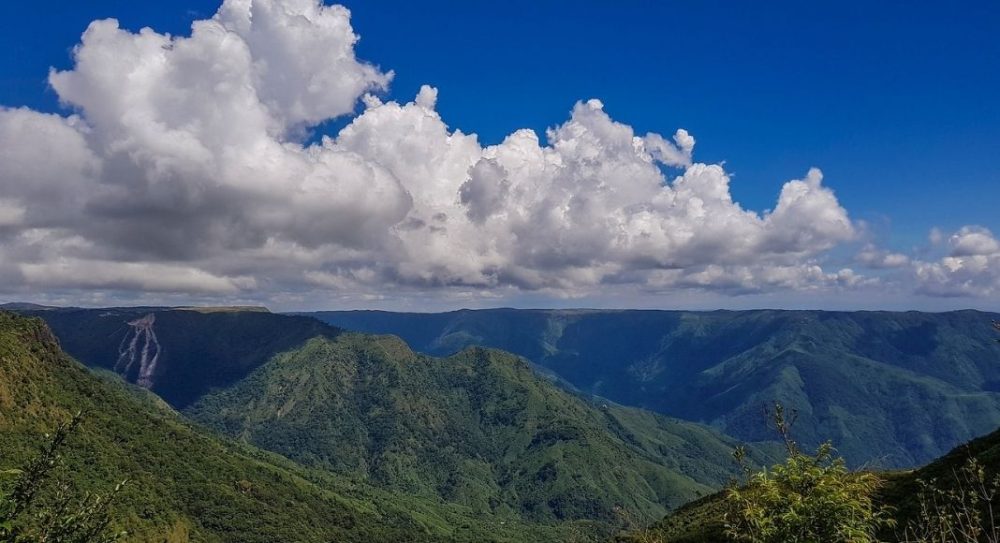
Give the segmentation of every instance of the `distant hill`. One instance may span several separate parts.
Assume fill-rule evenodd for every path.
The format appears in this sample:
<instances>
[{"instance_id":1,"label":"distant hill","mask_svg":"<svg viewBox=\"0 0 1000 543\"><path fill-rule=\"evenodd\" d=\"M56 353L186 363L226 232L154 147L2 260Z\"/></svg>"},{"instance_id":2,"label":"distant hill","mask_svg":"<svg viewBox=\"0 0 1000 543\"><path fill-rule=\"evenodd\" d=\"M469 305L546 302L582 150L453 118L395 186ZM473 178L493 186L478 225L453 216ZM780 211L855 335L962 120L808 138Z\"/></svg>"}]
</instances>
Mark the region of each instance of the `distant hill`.
<instances>
[{"instance_id":1,"label":"distant hill","mask_svg":"<svg viewBox=\"0 0 1000 543\"><path fill-rule=\"evenodd\" d=\"M12 302L0 304L0 310L16 311L25 310L36 310L57 309L54 307L37 304L24 302Z\"/></svg>"},{"instance_id":2,"label":"distant hill","mask_svg":"<svg viewBox=\"0 0 1000 543\"><path fill-rule=\"evenodd\" d=\"M128 541L173 542L191 541L244 543L286 541L304 542L441 541L563 541L569 529L521 524L515 516L497 517L456 505L382 491L356 481L313 470L306 470L279 456L210 435L149 398L138 397L110 379L97 378L59 350L57 342L42 321L0 312L0 471L20 467L45 439L43 434L81 410L85 413L81 427L70 437L64 455L67 466L58 473L82 491L106 492L122 479L130 480L113 505L118 527L129 530Z\"/></svg>"},{"instance_id":3,"label":"distant hill","mask_svg":"<svg viewBox=\"0 0 1000 543\"><path fill-rule=\"evenodd\" d=\"M267 307L261 306L181 306L173 309L180 310L185 310L206 313L235 313L248 312L269 313L270 311Z\"/></svg>"},{"instance_id":4,"label":"distant hill","mask_svg":"<svg viewBox=\"0 0 1000 543\"><path fill-rule=\"evenodd\" d=\"M717 489L734 474L730 454L736 442L712 429L569 392L513 355L475 348L442 360L416 354L397 338L347 334L316 319L257 312L210 312L149 308L101 310L58 310L33 313L45 319L68 351L95 368L108 369L162 396L183 414L222 433L281 454L308 467L351 478L392 492L444 503L459 504L488 517L499 516L552 526L573 521L589 523L580 534L602 533L661 517L668 509Z\"/></svg>"},{"instance_id":5,"label":"distant hill","mask_svg":"<svg viewBox=\"0 0 1000 543\"><path fill-rule=\"evenodd\" d=\"M499 309L429 314L362 311L312 313L316 317L343 329L399 335L419 352L443 356L473 345L498 348L523 356L561 377L579 389L620 403L714 426L742 440L759 441L772 437L761 415L761 404L779 401L799 412L796 435L809 446L829 438L853 465L871 464L883 467L908 467L927 462L955 446L1000 425L1000 348L989 322L999 315L970 311L939 313L899 312L738 311L691 312L675 311L527 310Z\"/></svg>"}]
</instances>

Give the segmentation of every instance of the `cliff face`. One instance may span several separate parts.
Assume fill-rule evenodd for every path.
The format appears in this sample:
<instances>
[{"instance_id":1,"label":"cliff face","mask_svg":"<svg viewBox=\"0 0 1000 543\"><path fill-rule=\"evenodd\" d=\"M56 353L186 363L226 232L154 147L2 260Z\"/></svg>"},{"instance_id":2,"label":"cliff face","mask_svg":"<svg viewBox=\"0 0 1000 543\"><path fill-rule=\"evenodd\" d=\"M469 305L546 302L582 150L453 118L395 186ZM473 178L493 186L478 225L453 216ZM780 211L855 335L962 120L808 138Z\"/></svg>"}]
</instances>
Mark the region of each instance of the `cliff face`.
<instances>
[{"instance_id":1,"label":"cliff face","mask_svg":"<svg viewBox=\"0 0 1000 543\"><path fill-rule=\"evenodd\" d=\"M160 308L115 308L111 309L54 309L20 312L42 318L50 326L68 353L88 366L114 371L130 382L153 391L176 408L183 408L214 388L227 386L238 381L276 354L302 345L307 340L316 336L335 337L340 331L313 318L284 316L261 311L213 311Z\"/></svg>"},{"instance_id":2,"label":"cliff face","mask_svg":"<svg viewBox=\"0 0 1000 543\"><path fill-rule=\"evenodd\" d=\"M154 328L156 313L150 313L142 317L126 322L129 327L119 347L119 355L113 370L124 377L129 381L135 383L144 388L150 389L154 388L158 362L162 353L162 348L157 338Z\"/></svg>"}]
</instances>

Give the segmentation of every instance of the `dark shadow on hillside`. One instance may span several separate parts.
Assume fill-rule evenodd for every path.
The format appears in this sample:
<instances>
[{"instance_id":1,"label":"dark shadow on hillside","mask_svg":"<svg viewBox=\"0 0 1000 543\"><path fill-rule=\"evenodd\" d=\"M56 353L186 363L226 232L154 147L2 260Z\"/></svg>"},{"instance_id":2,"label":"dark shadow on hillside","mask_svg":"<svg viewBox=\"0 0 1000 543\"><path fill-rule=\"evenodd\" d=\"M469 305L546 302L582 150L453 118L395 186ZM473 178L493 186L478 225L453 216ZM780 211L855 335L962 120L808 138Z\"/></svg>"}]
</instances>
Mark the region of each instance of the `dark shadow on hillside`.
<instances>
[{"instance_id":1,"label":"dark shadow on hillside","mask_svg":"<svg viewBox=\"0 0 1000 543\"><path fill-rule=\"evenodd\" d=\"M165 308L125 308L121 309L75 309L22 312L43 318L59 339L66 352L86 365L114 371L129 381L150 389L178 409L183 409L213 389L233 384L279 353L294 349L316 336L336 337L340 330L312 318L247 311L215 312L211 313Z\"/></svg>"}]
</instances>

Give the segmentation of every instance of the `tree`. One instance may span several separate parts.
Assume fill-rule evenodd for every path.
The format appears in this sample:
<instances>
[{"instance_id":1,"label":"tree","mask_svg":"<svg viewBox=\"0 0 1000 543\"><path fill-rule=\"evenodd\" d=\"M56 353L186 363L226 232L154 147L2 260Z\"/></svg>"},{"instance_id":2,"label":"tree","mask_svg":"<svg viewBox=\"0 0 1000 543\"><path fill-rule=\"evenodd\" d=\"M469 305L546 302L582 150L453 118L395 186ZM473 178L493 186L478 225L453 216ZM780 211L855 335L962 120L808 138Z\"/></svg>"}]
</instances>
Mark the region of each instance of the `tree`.
<instances>
[{"instance_id":1,"label":"tree","mask_svg":"<svg viewBox=\"0 0 1000 543\"><path fill-rule=\"evenodd\" d=\"M62 462L61 450L66 446L67 437L81 424L82 416L78 414L68 422L59 426L36 456L21 469L0 472L0 483L11 481L9 485L0 484L0 543L111 543L119 540L126 534L111 532L110 506L114 497L125 483L120 483L108 497L75 493L68 484L52 479L52 473Z\"/></svg>"},{"instance_id":2,"label":"tree","mask_svg":"<svg viewBox=\"0 0 1000 543\"><path fill-rule=\"evenodd\" d=\"M770 417L784 442L787 455L786 462L758 472L747 467L745 450L740 448L733 454L744 470L745 480L742 485L731 485L726 494L726 534L734 540L755 543L867 543L876 541L876 530L892 523L885 510L875 505L873 498L882 481L872 472L850 472L842 458L838 457L829 442L823 444L812 454L804 453L791 437L790 430L796 414L787 417L783 407L777 403Z\"/></svg>"}]
</instances>

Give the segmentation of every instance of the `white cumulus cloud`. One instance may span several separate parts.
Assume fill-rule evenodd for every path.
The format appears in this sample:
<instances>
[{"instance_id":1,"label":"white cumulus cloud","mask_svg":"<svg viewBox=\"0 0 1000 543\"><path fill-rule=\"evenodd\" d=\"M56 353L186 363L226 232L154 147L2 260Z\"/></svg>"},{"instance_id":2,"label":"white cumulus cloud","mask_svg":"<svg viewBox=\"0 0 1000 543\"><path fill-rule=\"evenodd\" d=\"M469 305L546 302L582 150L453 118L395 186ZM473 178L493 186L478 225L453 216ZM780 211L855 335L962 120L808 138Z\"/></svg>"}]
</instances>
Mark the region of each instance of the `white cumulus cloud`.
<instances>
[{"instance_id":1,"label":"white cumulus cloud","mask_svg":"<svg viewBox=\"0 0 1000 543\"><path fill-rule=\"evenodd\" d=\"M975 226L965 226L948 238L949 254L935 261L916 261L913 265L913 271L917 279L918 290L923 293L938 296L959 296L982 297L1000 294L1000 243L989 229Z\"/></svg>"},{"instance_id":2,"label":"white cumulus cloud","mask_svg":"<svg viewBox=\"0 0 1000 543\"><path fill-rule=\"evenodd\" d=\"M629 125L613 120L598 99L577 102L566 121L541 135L519 129L497 145L482 146L476 135L450 129L436 110L439 90L425 85L411 102L384 101L393 74L356 58L349 10L314 0L226 0L213 18L194 22L190 36L169 36L148 28L132 33L111 20L93 21L74 50L74 68L50 73L50 84L71 114L57 115L22 109L0 109L0 274L9 289L23 288L214 293L266 298L300 291L367 292L377 288L476 289L489 296L512 289L572 296L613 285L658 290L694 288L738 293L785 289L850 288L867 282L851 269L823 270L824 252L856 238L858 229L816 168L783 185L773 210L757 213L732 200L729 175L721 165L700 163L694 157L695 138L683 128L666 137L656 133L637 134ZM969 260L997 248L989 233L970 231L954 242L953 258ZM342 130L311 144L309 131L328 119L357 114ZM896 255L877 255L862 261L870 267L904 265ZM938 262L926 275L955 273Z\"/></svg>"}]
</instances>

